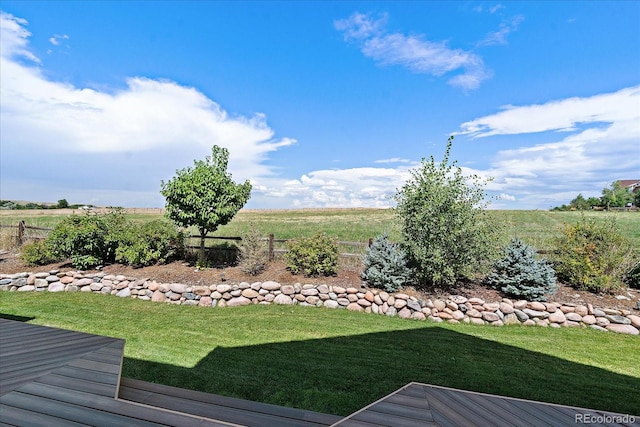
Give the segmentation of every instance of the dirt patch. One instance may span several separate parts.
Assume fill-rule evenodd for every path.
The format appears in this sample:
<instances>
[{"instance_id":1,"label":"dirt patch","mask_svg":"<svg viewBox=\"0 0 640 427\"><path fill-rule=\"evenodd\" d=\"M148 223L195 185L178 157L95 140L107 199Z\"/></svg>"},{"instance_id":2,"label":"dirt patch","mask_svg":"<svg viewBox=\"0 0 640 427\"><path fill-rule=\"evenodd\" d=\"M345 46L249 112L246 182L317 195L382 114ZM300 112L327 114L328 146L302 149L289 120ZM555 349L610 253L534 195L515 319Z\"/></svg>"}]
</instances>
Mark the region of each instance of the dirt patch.
<instances>
[{"instance_id":1,"label":"dirt patch","mask_svg":"<svg viewBox=\"0 0 640 427\"><path fill-rule=\"evenodd\" d=\"M284 284L320 284L361 287L360 270L342 268L336 276L311 278L291 274L285 267L284 262L278 261L270 263L265 271L255 276L247 275L236 266L213 268L199 270L193 265L183 261L167 264L138 268L117 264L106 266L101 270L108 274L120 274L140 279L147 278L162 283L181 283L189 285L206 285L223 283L236 284L243 282L261 282L272 280ZM612 295L606 294L600 295L574 289L561 283L557 292L549 298L550 302L582 304L591 303L594 307L633 310L637 313L640 300L640 290L628 289ZM488 288L477 282L468 282L447 290L435 290L426 293L411 287L404 289L403 292L423 299L432 298L445 298L450 295L458 295L481 298L487 301L500 301L503 297L498 291ZM9 274L27 271L74 270L70 263L58 263L37 267L27 267L14 253L0 254L0 273Z\"/></svg>"}]
</instances>

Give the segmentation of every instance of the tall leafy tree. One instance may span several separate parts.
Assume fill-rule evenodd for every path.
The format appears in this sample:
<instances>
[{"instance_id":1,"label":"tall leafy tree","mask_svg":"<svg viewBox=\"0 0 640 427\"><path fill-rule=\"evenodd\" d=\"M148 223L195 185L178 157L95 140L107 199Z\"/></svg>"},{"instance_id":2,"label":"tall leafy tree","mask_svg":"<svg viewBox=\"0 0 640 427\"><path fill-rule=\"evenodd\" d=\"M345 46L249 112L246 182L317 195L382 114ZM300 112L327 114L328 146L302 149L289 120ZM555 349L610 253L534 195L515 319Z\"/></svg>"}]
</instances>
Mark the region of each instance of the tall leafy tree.
<instances>
[{"instance_id":1,"label":"tall leafy tree","mask_svg":"<svg viewBox=\"0 0 640 427\"><path fill-rule=\"evenodd\" d=\"M428 160L423 159L420 166L411 172L411 177L397 193L395 197L397 204L396 212L400 220L406 251L422 285L433 286L453 285L457 279L471 276L485 268L496 253L500 236L499 232L500 228L486 212L484 181L477 176L465 176L455 162L449 163L453 137L450 136L442 163L436 163L432 155Z\"/></svg>"},{"instance_id":2,"label":"tall leafy tree","mask_svg":"<svg viewBox=\"0 0 640 427\"><path fill-rule=\"evenodd\" d=\"M166 198L166 216L176 224L183 227L197 226L200 236L199 262L205 262L205 235L216 230L219 226L227 224L235 215L249 200L252 187L248 180L241 184L233 182L231 174L227 170L229 153L227 149L214 145L212 149L212 155L203 160L194 160L194 166L181 169L176 171L176 176L167 182L161 181L161 194Z\"/></svg>"},{"instance_id":3,"label":"tall leafy tree","mask_svg":"<svg viewBox=\"0 0 640 427\"><path fill-rule=\"evenodd\" d=\"M607 208L612 207L624 207L626 203L633 201L633 195L628 188L622 187L619 181L614 181L609 188L603 189L602 194L602 202L603 206Z\"/></svg>"}]
</instances>

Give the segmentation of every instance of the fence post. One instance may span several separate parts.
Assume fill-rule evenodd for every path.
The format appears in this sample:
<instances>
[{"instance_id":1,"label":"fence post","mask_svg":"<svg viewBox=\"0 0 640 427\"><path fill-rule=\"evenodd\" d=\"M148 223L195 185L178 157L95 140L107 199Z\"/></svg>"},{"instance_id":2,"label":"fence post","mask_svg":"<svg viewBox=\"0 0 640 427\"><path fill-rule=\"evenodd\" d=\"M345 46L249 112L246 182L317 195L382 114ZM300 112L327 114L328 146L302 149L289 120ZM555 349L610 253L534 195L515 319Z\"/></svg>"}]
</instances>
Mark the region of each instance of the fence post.
<instances>
[{"instance_id":1,"label":"fence post","mask_svg":"<svg viewBox=\"0 0 640 427\"><path fill-rule=\"evenodd\" d=\"M269 234L268 249L268 257L269 261L273 261L274 257L274 234L272 233Z\"/></svg>"},{"instance_id":2,"label":"fence post","mask_svg":"<svg viewBox=\"0 0 640 427\"><path fill-rule=\"evenodd\" d=\"M26 224L25 224L24 220L18 222L18 228L17 241L18 245L22 245L25 232L25 228Z\"/></svg>"},{"instance_id":3,"label":"fence post","mask_svg":"<svg viewBox=\"0 0 640 427\"><path fill-rule=\"evenodd\" d=\"M371 247L373 243L373 238L369 238L368 241L368 247Z\"/></svg>"}]
</instances>

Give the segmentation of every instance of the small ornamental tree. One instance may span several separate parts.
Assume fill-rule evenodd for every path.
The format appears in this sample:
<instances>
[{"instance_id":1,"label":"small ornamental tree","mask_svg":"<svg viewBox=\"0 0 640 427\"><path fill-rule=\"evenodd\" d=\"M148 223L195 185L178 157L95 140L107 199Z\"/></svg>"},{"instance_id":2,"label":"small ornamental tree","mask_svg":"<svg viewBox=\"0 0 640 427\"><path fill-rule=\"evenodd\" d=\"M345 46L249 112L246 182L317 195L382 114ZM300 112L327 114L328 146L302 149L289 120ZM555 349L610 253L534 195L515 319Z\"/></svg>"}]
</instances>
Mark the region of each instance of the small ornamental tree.
<instances>
[{"instance_id":1,"label":"small ornamental tree","mask_svg":"<svg viewBox=\"0 0 640 427\"><path fill-rule=\"evenodd\" d=\"M494 263L493 271L486 279L487 284L509 296L527 299L533 301L545 301L545 294L551 294L557 290L555 273L552 267L546 260L537 258L535 249L514 237L509 245L505 247L503 256Z\"/></svg>"},{"instance_id":2,"label":"small ornamental tree","mask_svg":"<svg viewBox=\"0 0 640 427\"><path fill-rule=\"evenodd\" d=\"M389 242L387 233L376 237L363 258L364 270L361 276L364 281L370 286L377 288L383 289L389 292L394 292L398 290L408 282L410 273L407 263L406 254L399 245Z\"/></svg>"},{"instance_id":3,"label":"small ornamental tree","mask_svg":"<svg viewBox=\"0 0 640 427\"><path fill-rule=\"evenodd\" d=\"M214 145L212 149L212 155L203 160L194 160L194 167L188 167L176 171L176 176L167 182L161 181L161 194L166 198L166 217L178 225L186 227L197 226L200 236L199 262L204 263L205 259L205 238L208 233L214 231L221 225L227 224L244 205L249 200L252 186L248 180L241 184L235 183L227 169L229 153L227 149Z\"/></svg>"},{"instance_id":4,"label":"small ornamental tree","mask_svg":"<svg viewBox=\"0 0 640 427\"><path fill-rule=\"evenodd\" d=\"M486 212L486 208L484 186L487 182L476 176L464 176L461 169L449 161L453 138L450 136L442 163L437 164L432 155L428 160L422 159L421 165L416 169L411 171L411 177L397 193L395 197L397 204L396 212L399 217L404 240L403 245L410 259L410 266L415 269L417 278L422 286L446 286L453 285L457 279L469 277L489 267L497 247L499 247L500 227Z\"/></svg>"},{"instance_id":5,"label":"small ornamental tree","mask_svg":"<svg viewBox=\"0 0 640 427\"><path fill-rule=\"evenodd\" d=\"M265 248L265 243L260 231L256 228L254 224L251 224L248 231L242 235L242 239L238 245L239 253L238 260L238 264L242 272L252 275L256 275L262 272L265 268L267 264L268 258Z\"/></svg>"}]
</instances>

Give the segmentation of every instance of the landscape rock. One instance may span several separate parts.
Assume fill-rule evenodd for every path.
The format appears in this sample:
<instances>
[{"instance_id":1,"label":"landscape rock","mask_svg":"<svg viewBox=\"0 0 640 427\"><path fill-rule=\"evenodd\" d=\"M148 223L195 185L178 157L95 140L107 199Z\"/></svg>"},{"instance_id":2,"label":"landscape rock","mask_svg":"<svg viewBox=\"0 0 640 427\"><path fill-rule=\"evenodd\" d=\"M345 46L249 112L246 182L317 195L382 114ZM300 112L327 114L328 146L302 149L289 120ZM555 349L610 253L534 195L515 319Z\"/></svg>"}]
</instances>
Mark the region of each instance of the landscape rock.
<instances>
[{"instance_id":1,"label":"landscape rock","mask_svg":"<svg viewBox=\"0 0 640 427\"><path fill-rule=\"evenodd\" d=\"M605 327L607 329L614 332L627 334L634 335L639 335L640 331L631 325L629 324L624 324L612 323Z\"/></svg>"},{"instance_id":2,"label":"landscape rock","mask_svg":"<svg viewBox=\"0 0 640 427\"><path fill-rule=\"evenodd\" d=\"M289 305L293 304L293 300L290 296L283 293L276 296L273 301L274 304L283 305Z\"/></svg>"}]
</instances>

